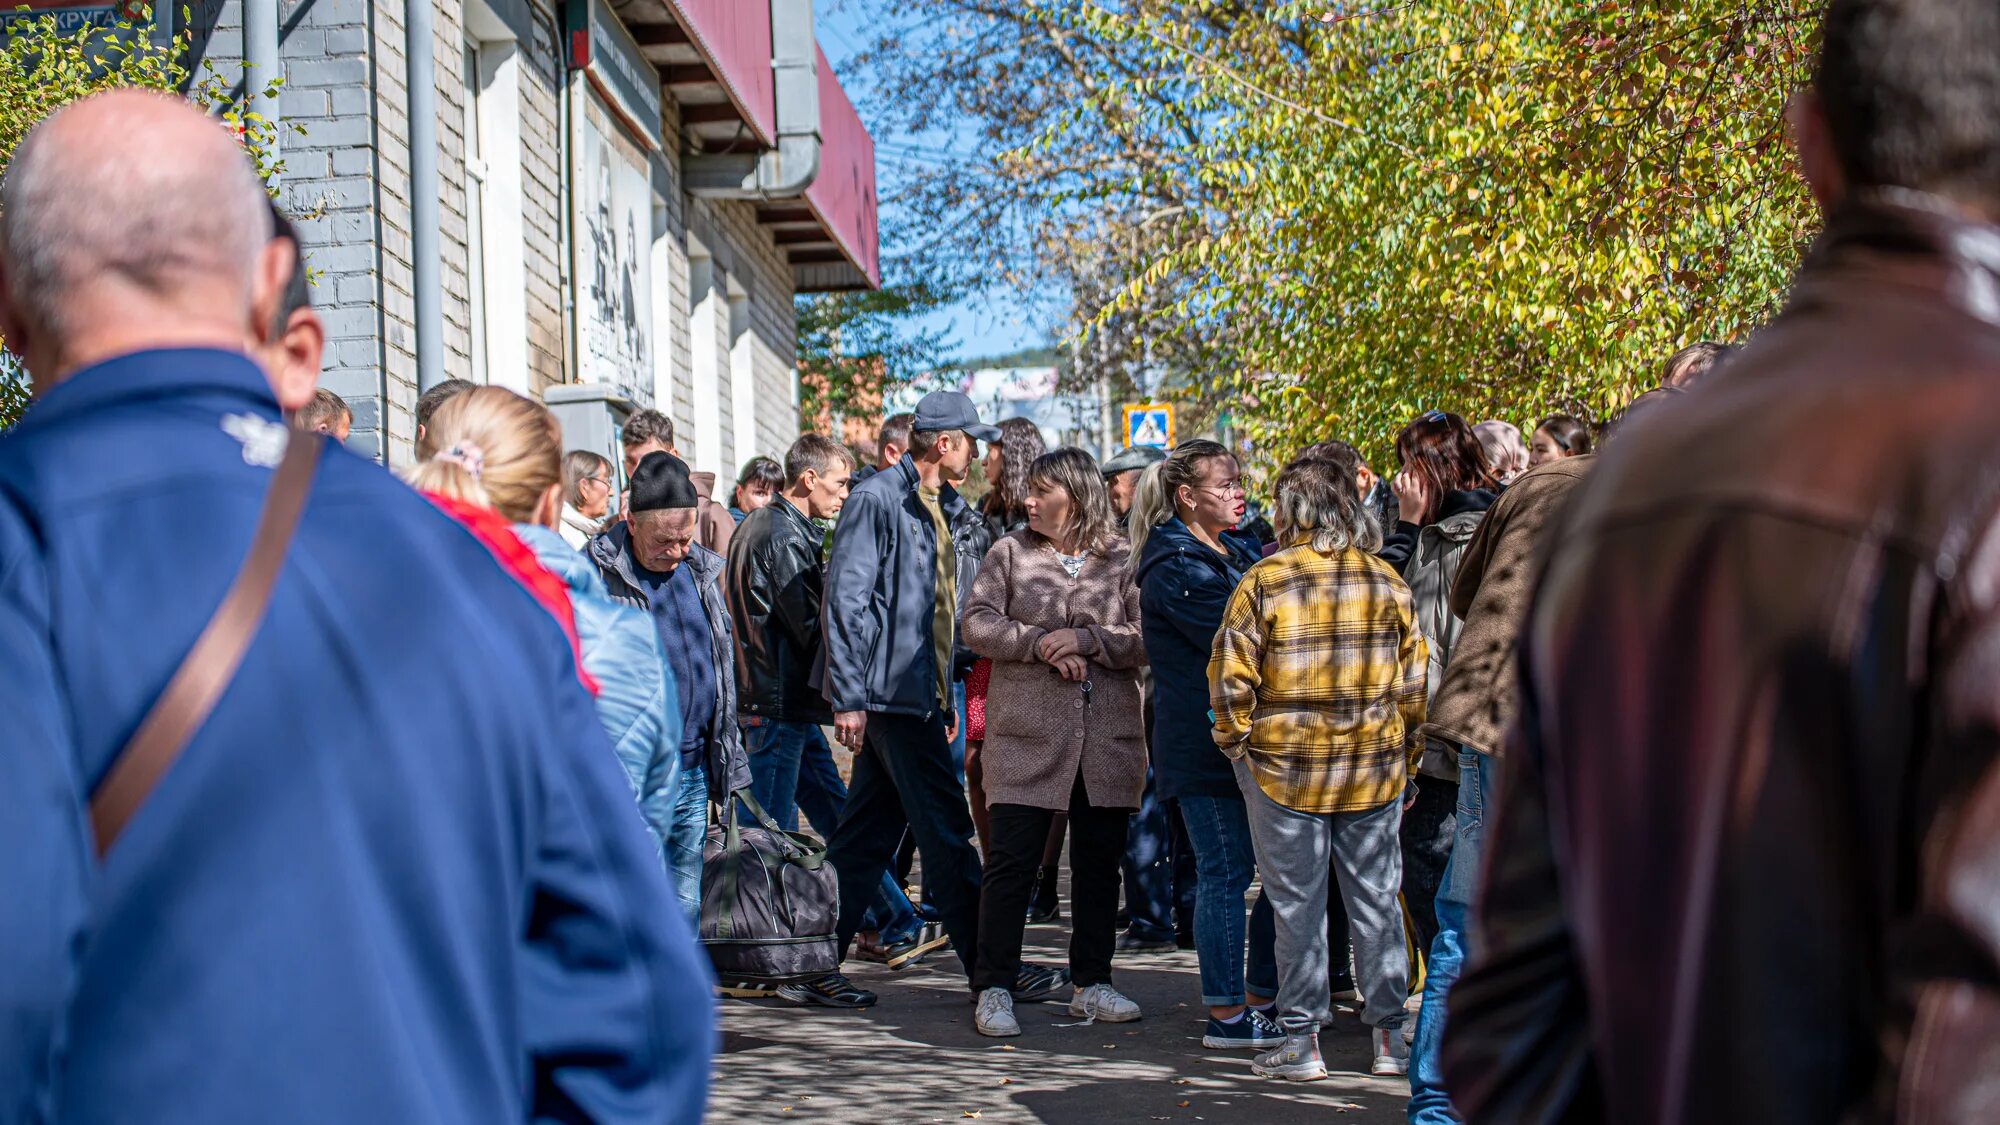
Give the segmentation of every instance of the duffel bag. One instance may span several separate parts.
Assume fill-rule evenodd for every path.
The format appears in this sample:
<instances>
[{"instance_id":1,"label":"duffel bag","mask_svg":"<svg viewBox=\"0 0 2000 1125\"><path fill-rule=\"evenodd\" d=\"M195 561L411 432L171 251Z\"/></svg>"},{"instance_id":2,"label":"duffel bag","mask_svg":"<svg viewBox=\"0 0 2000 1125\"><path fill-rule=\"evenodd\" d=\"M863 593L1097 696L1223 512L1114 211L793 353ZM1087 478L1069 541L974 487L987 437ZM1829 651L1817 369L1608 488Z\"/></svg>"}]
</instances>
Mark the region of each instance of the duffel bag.
<instances>
[{"instance_id":1,"label":"duffel bag","mask_svg":"<svg viewBox=\"0 0 2000 1125\"><path fill-rule=\"evenodd\" d=\"M705 844L700 937L721 980L730 984L785 984L812 980L836 971L840 962L837 939L838 889L835 870L825 863L826 846L808 835L785 831L760 807L747 789L733 793L720 824L710 826ZM741 824L741 810L747 808L755 823Z\"/></svg>"}]
</instances>

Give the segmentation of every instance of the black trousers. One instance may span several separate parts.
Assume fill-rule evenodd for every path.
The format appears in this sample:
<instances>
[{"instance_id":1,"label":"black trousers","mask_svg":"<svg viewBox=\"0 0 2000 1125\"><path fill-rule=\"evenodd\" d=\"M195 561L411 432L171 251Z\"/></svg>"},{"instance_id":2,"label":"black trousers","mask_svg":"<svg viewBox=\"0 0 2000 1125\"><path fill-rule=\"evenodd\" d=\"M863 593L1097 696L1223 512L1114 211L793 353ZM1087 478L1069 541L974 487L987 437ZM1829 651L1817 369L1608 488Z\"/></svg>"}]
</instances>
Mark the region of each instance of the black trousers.
<instances>
[{"instance_id":1,"label":"black trousers","mask_svg":"<svg viewBox=\"0 0 2000 1125\"><path fill-rule=\"evenodd\" d=\"M837 871L841 905L837 929L843 958L896 855L906 828L914 836L922 859L928 902L935 905L954 948L969 973L979 942L981 867L970 814L952 762L943 715L921 717L870 713L864 746L855 756L847 801L829 844L828 859Z\"/></svg>"},{"instance_id":2,"label":"black trousers","mask_svg":"<svg viewBox=\"0 0 2000 1125\"><path fill-rule=\"evenodd\" d=\"M1399 833L1403 860L1403 896L1415 929L1419 952L1427 957L1438 930L1435 903L1455 840L1458 783L1422 774L1416 776L1418 793L1415 803L1403 816Z\"/></svg>"},{"instance_id":3,"label":"black trousers","mask_svg":"<svg viewBox=\"0 0 2000 1125\"><path fill-rule=\"evenodd\" d=\"M1122 860L1131 810L1090 807L1081 773L1071 792L1069 815L1070 867L1072 873L1070 967L1073 983L1079 987L1109 982L1116 942L1116 921ZM980 904L980 942L973 989L1013 986L1019 971L1028 904L1056 812L1012 803L990 806L992 833L986 879Z\"/></svg>"}]
</instances>

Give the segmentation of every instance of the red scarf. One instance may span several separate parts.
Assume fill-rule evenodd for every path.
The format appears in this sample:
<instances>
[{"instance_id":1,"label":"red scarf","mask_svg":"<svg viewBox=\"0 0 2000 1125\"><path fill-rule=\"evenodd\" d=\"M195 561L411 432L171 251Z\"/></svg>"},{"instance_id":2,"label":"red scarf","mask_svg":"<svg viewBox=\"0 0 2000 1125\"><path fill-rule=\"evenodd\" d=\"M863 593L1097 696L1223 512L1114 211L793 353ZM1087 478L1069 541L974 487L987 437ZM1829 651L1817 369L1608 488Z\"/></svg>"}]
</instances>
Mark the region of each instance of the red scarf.
<instances>
[{"instance_id":1,"label":"red scarf","mask_svg":"<svg viewBox=\"0 0 2000 1125\"><path fill-rule=\"evenodd\" d=\"M515 578L556 618L572 648L580 681L594 697L599 693L599 686L584 668L574 611L566 583L540 563L533 550L523 543L513 531L509 521L492 509L474 506L460 500L434 492L424 492L425 497L469 530L495 557L507 572Z\"/></svg>"}]
</instances>

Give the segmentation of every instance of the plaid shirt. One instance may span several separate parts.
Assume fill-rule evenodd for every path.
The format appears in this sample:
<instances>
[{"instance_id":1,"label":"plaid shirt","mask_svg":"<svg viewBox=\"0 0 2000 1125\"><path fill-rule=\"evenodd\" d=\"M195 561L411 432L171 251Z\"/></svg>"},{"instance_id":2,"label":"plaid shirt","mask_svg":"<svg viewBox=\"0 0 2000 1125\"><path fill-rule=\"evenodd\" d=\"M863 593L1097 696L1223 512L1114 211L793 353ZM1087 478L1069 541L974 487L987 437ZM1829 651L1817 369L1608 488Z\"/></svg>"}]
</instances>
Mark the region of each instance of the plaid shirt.
<instances>
[{"instance_id":1,"label":"plaid shirt","mask_svg":"<svg viewBox=\"0 0 2000 1125\"><path fill-rule=\"evenodd\" d=\"M1244 758L1266 796L1291 809L1318 814L1374 809L1401 795L1423 745L1416 733L1426 710L1426 647L1415 620L1410 591L1390 565L1360 550L1324 554L1302 545L1282 551L1251 568L1233 594L1216 637L1208 672L1217 744L1231 759Z\"/></svg>"}]
</instances>

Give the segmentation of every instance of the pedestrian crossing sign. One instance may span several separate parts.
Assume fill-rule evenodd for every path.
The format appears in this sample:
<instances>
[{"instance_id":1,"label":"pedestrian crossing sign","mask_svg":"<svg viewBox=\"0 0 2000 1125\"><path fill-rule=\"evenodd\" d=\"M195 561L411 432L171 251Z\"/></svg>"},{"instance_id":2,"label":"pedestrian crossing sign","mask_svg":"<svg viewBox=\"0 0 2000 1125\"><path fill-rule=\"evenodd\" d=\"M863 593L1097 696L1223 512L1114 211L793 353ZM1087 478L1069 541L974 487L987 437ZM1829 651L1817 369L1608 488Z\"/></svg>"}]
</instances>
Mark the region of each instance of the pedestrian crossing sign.
<instances>
[{"instance_id":1,"label":"pedestrian crossing sign","mask_svg":"<svg viewBox=\"0 0 2000 1125\"><path fill-rule=\"evenodd\" d=\"M1172 404L1128 404L1123 408L1126 439L1126 446L1168 449L1174 445L1174 409Z\"/></svg>"}]
</instances>

